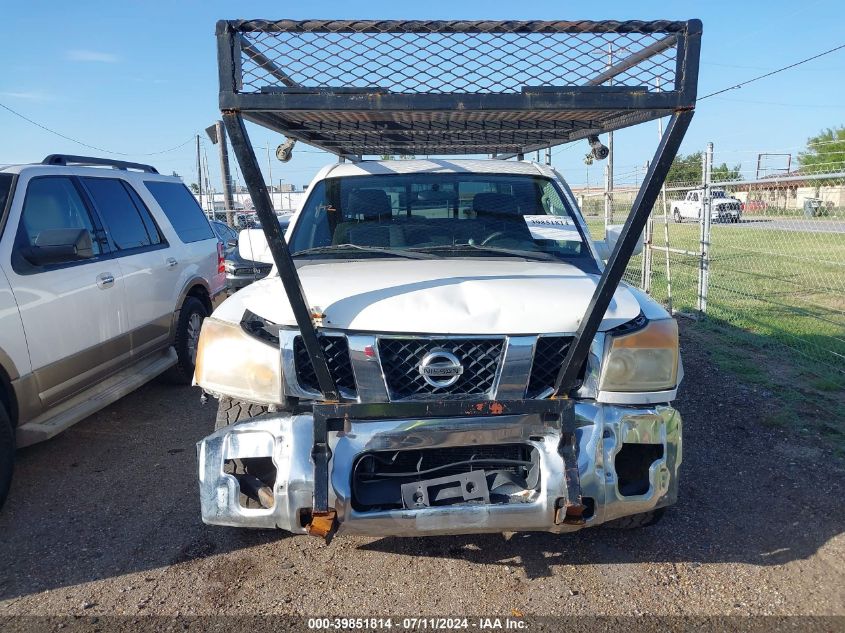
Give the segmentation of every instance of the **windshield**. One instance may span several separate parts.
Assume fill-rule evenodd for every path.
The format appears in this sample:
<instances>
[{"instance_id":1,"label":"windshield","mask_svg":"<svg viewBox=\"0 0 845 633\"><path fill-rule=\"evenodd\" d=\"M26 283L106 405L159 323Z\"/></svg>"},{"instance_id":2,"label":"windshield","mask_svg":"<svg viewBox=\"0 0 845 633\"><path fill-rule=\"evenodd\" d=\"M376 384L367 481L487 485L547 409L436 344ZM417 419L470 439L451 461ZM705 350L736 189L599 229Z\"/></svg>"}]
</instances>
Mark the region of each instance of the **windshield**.
<instances>
[{"instance_id":1,"label":"windshield","mask_svg":"<svg viewBox=\"0 0 845 633\"><path fill-rule=\"evenodd\" d=\"M312 191L291 236L291 250L295 256L360 258L401 256L405 253L428 253L437 257L517 257L540 260L590 259L589 250L572 216L551 180L539 176L480 174L416 174L340 177L319 182Z\"/></svg>"}]
</instances>

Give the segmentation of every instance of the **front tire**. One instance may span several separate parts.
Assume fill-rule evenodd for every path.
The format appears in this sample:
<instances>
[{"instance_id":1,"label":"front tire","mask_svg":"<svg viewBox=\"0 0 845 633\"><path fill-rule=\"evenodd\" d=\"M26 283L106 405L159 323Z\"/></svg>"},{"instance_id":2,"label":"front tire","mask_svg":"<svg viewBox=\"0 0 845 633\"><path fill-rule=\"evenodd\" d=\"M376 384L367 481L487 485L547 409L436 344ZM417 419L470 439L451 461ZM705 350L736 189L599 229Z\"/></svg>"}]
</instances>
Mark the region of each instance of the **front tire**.
<instances>
[{"instance_id":1,"label":"front tire","mask_svg":"<svg viewBox=\"0 0 845 633\"><path fill-rule=\"evenodd\" d=\"M623 517L607 522L602 526L612 529L622 529L627 530L644 528L654 525L660 521L665 512L665 508L660 508L647 512Z\"/></svg>"},{"instance_id":2,"label":"front tire","mask_svg":"<svg viewBox=\"0 0 845 633\"><path fill-rule=\"evenodd\" d=\"M202 321L208 316L208 312L204 304L197 298L188 295L184 301L180 310L177 325L174 344L178 359L177 363L170 371L168 375L173 383L190 385L193 378L198 344Z\"/></svg>"},{"instance_id":3,"label":"front tire","mask_svg":"<svg viewBox=\"0 0 845 633\"><path fill-rule=\"evenodd\" d=\"M215 422L215 431L248 419L260 416L268 413L268 407L236 400L229 397L223 396L219 398L218 410Z\"/></svg>"},{"instance_id":4,"label":"front tire","mask_svg":"<svg viewBox=\"0 0 845 633\"><path fill-rule=\"evenodd\" d=\"M14 466L15 452L16 447L15 438L15 431L10 418L5 409L2 403L0 403L0 508L2 508L6 500L11 484Z\"/></svg>"}]
</instances>

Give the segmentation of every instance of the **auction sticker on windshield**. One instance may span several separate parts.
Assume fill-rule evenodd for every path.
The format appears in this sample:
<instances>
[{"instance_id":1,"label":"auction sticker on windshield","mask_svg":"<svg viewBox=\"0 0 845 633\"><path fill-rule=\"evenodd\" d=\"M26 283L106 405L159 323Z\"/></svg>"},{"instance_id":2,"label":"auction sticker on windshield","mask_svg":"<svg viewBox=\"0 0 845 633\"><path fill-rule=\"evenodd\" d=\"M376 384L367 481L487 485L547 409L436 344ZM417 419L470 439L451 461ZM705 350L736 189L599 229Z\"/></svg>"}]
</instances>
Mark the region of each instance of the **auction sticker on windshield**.
<instances>
[{"instance_id":1,"label":"auction sticker on windshield","mask_svg":"<svg viewBox=\"0 0 845 633\"><path fill-rule=\"evenodd\" d=\"M525 215L524 218L533 239L561 241L580 241L581 237L573 221L568 217L545 215Z\"/></svg>"}]
</instances>

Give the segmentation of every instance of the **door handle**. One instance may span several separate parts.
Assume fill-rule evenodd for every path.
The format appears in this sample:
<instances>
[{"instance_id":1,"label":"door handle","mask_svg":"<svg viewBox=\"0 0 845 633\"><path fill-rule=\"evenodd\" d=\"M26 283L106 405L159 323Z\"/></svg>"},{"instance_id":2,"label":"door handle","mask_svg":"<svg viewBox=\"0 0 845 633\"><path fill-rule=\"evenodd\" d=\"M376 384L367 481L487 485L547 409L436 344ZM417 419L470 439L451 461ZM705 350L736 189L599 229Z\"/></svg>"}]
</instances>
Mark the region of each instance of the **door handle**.
<instances>
[{"instance_id":1,"label":"door handle","mask_svg":"<svg viewBox=\"0 0 845 633\"><path fill-rule=\"evenodd\" d=\"M173 268L177 266L178 265L178 261L174 258L170 257L166 259L166 263L168 268Z\"/></svg>"},{"instance_id":2,"label":"door handle","mask_svg":"<svg viewBox=\"0 0 845 633\"><path fill-rule=\"evenodd\" d=\"M113 286L115 280L114 276L110 273L102 273L96 276L96 280L97 286L101 289L107 289Z\"/></svg>"}]
</instances>

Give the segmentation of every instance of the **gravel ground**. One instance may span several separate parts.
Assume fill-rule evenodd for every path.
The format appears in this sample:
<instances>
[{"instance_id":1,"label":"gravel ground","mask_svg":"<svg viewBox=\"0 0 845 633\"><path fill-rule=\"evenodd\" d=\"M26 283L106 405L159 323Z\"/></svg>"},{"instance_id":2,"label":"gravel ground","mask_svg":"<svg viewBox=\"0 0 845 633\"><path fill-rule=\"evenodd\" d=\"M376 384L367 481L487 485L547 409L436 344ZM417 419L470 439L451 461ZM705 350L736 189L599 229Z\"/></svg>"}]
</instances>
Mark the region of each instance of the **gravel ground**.
<instances>
[{"instance_id":1,"label":"gravel ground","mask_svg":"<svg viewBox=\"0 0 845 633\"><path fill-rule=\"evenodd\" d=\"M680 501L657 526L630 533L596 529L565 536L533 534L414 538L337 537L329 547L316 538L203 526L199 518L194 443L213 428L214 401L201 408L195 390L151 384L49 442L21 451L11 497L0 515L0 615L209 614L459 615L464 614L642 614L845 614L844 471L819 444L760 425L756 420L768 406L767 394L716 371L698 339L683 333L686 380L677 405L685 417L685 439Z\"/></svg>"}]
</instances>

